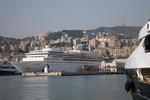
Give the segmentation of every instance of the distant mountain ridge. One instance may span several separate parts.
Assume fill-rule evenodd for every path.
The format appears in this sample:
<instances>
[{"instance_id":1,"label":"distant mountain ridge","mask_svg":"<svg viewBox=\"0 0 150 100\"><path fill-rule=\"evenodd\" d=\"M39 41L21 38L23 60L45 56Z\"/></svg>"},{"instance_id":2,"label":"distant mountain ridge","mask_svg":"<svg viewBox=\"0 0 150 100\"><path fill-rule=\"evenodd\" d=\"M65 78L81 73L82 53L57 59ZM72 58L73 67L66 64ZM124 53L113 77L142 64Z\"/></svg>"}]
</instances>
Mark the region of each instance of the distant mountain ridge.
<instances>
[{"instance_id":1,"label":"distant mountain ridge","mask_svg":"<svg viewBox=\"0 0 150 100\"><path fill-rule=\"evenodd\" d=\"M127 38L137 38L138 36L139 30L140 32L141 27L137 26L117 26L115 27L100 27L95 29L87 30L86 30L88 33L92 32L96 33L101 32L113 33L111 34L116 35L125 34L123 35ZM59 38L62 38L60 37L64 34L68 34L70 37L75 38L79 38L83 37L83 32L84 30L61 30L63 31L53 32L52 34L48 34L50 35L46 37L46 40L53 40L51 39L55 40ZM12 41L17 40L17 41L24 40L32 40L35 38L33 37L27 37L23 39L19 39L11 38L0 36L0 41L6 39L6 40L9 39L14 40Z\"/></svg>"},{"instance_id":2,"label":"distant mountain ridge","mask_svg":"<svg viewBox=\"0 0 150 100\"><path fill-rule=\"evenodd\" d=\"M90 31L95 32L103 32L112 33L114 35L124 34L127 38L137 38L138 36L138 34L141 28L140 26L118 26L114 27L101 27Z\"/></svg>"}]
</instances>

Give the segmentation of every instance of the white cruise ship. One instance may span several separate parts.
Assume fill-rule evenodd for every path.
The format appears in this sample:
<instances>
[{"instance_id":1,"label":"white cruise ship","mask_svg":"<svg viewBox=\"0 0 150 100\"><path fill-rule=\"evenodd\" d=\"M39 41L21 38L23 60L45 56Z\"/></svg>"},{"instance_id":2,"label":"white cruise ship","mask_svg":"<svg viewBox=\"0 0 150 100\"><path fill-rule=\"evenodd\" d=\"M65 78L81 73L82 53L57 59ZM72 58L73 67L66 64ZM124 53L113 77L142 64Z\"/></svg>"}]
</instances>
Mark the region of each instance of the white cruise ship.
<instances>
[{"instance_id":1,"label":"white cruise ship","mask_svg":"<svg viewBox=\"0 0 150 100\"><path fill-rule=\"evenodd\" d=\"M54 48L50 48L47 46L41 50L37 50L31 51L30 52L25 54L25 58L22 59L22 61L16 62L12 62L13 65L20 71L24 73L25 72L46 72L42 70L45 70L45 67L47 72L79 72L86 66L93 67L97 67L99 66L101 61L104 60L103 56L97 55L87 49L89 49L88 45L84 44L80 44L76 46L74 50L64 51L59 50L59 49Z\"/></svg>"}]
</instances>

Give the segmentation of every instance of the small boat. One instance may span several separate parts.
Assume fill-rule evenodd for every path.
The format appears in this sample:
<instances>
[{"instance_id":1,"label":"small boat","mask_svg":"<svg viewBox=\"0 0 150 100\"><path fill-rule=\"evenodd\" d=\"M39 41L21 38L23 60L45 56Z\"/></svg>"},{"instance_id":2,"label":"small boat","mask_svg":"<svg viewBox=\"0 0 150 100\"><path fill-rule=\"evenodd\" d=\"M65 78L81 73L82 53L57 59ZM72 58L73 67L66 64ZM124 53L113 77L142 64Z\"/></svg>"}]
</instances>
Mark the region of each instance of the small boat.
<instances>
[{"instance_id":1,"label":"small boat","mask_svg":"<svg viewBox=\"0 0 150 100\"><path fill-rule=\"evenodd\" d=\"M16 68L11 65L11 63L7 62L8 63L3 63L3 62L0 58L0 76L14 75L19 74L19 73Z\"/></svg>"}]
</instances>

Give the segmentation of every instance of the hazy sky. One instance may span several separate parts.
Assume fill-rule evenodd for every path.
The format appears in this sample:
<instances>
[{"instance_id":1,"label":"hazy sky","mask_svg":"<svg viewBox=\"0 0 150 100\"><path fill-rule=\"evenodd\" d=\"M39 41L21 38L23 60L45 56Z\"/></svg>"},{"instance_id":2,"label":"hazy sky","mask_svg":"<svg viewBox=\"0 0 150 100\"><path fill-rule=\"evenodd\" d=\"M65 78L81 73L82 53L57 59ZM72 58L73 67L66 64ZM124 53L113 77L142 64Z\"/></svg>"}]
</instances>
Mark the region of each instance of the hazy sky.
<instances>
[{"instance_id":1,"label":"hazy sky","mask_svg":"<svg viewBox=\"0 0 150 100\"><path fill-rule=\"evenodd\" d=\"M126 25L130 25L143 26L143 25L150 17L150 0L0 0L0 35L12 37L23 38L23 37L36 35L40 33L44 33L48 31L52 31L52 32L65 29L92 29L103 26L117 26L122 25L123 21L124 21Z\"/></svg>"}]
</instances>

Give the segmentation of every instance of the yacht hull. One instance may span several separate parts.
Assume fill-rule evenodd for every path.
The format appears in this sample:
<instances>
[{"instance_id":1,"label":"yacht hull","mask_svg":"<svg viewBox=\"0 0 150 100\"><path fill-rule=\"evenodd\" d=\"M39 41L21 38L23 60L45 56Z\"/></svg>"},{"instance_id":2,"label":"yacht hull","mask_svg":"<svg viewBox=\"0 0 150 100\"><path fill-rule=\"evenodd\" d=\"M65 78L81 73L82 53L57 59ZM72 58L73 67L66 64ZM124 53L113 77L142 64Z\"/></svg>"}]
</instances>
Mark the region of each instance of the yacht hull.
<instances>
[{"instance_id":1,"label":"yacht hull","mask_svg":"<svg viewBox=\"0 0 150 100\"><path fill-rule=\"evenodd\" d=\"M135 76L137 76L135 72L136 69L127 69L125 70L127 77L127 81L125 85L126 91L128 87L129 89L130 87L130 91L133 98L133 100L150 100L150 84L139 81L137 77Z\"/></svg>"},{"instance_id":2,"label":"yacht hull","mask_svg":"<svg viewBox=\"0 0 150 100\"><path fill-rule=\"evenodd\" d=\"M8 64L6 65L1 65L0 68L0 76L14 75L15 75L19 74L17 70L16 71L16 67L15 69L12 65Z\"/></svg>"},{"instance_id":3,"label":"yacht hull","mask_svg":"<svg viewBox=\"0 0 150 100\"><path fill-rule=\"evenodd\" d=\"M16 75L16 72L12 71L6 71L0 70L0 76L4 76L11 75Z\"/></svg>"}]
</instances>

